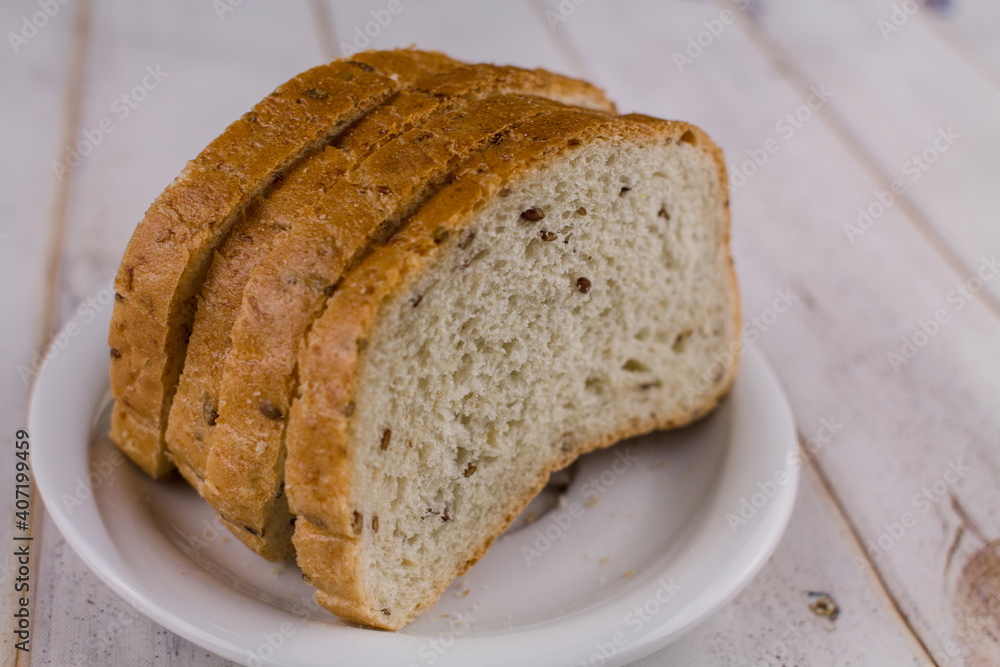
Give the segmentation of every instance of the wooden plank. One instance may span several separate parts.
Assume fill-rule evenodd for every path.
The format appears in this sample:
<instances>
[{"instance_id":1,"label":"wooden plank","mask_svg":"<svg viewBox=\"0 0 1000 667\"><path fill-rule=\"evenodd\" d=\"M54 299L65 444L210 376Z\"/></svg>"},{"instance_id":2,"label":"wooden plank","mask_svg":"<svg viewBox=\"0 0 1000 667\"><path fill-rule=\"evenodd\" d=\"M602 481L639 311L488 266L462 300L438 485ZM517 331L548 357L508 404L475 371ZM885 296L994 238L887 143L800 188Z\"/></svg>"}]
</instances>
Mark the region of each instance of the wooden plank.
<instances>
[{"instance_id":1,"label":"wooden plank","mask_svg":"<svg viewBox=\"0 0 1000 667\"><path fill-rule=\"evenodd\" d=\"M888 545L859 566L873 568L930 654L957 664L975 658L989 661L997 647L987 638L974 646L969 633L986 614L954 592L978 584L992 596L991 570L971 571L961 550L969 539L979 562L988 562L990 549L963 530L952 558L947 558L960 527L974 522L986 542L1000 532L1000 491L995 484L1000 468L1000 416L993 407L1000 384L1000 322L979 300L960 297L955 285L971 277L956 272L899 207L891 208L861 242L851 245L843 235L842 225L880 184L869 178L821 112L814 113L793 132L782 132L781 122L808 100L796 83L781 78L739 25L727 25L682 73L671 58L721 13L719 6L686 6L683 11L649 2L611 7L595 3L581 6L562 27L602 83L617 91L626 104L659 115L695 120L717 138L736 168L767 143L776 148L733 194L735 255L747 313L766 313L776 290L790 288L800 299L784 314L751 328L781 375L801 424L816 424L833 410L843 415L844 431L835 446L821 448L817 457L863 543ZM915 356L893 369L886 355L903 352L903 336L916 341ZM947 319L932 335L922 333L920 326L936 313ZM970 518L965 522L952 506L952 496ZM629 34L629 49L621 49L616 36ZM976 159L963 160L969 171Z\"/></svg>"},{"instance_id":2,"label":"wooden plank","mask_svg":"<svg viewBox=\"0 0 1000 667\"><path fill-rule=\"evenodd\" d=\"M450 56L470 62L493 62L531 68L543 66L558 72L578 76L583 74L557 47L545 27L538 22L535 11L525 2L484 3L480 2L446 2L426 3L403 0L391 3L386 0L329 0L328 4L333 20L336 57L367 48L383 49L415 45L419 48L444 51ZM388 10L390 3L399 12L394 14Z\"/></svg>"},{"instance_id":3,"label":"wooden plank","mask_svg":"<svg viewBox=\"0 0 1000 667\"><path fill-rule=\"evenodd\" d=\"M910 18L897 0L848 3L820 0L808 3L776 4L757 14L758 42L786 65L783 70L804 81L821 82L838 91L825 110L832 126L859 155L861 164L872 172L877 188L855 203L854 217L844 221L845 237L858 244L867 240L866 223L877 228L882 217L876 215L884 202L901 207L911 220L956 254L967 274L976 269L984 252L1000 251L1000 191L995 187L1000 170L1000 90L981 76L939 36L931 22L944 20L930 17L925 20ZM888 187L894 180L905 186L906 194L897 198ZM1000 280L987 285L988 294L1000 297ZM866 219L856 209L860 207L870 211ZM1000 313L1000 298L994 301Z\"/></svg>"},{"instance_id":4,"label":"wooden plank","mask_svg":"<svg viewBox=\"0 0 1000 667\"><path fill-rule=\"evenodd\" d=\"M210 2L132 3L121 0L103 0L95 7L93 44L88 59L80 131L89 133L97 146L72 169L74 184L69 208L60 299L60 321L68 319L83 300L98 292L113 276L130 233L156 195L216 135L280 83L323 60L307 6L239 5L219 16ZM36 656L40 664L176 664L204 666L230 664L176 636L136 612L95 578L64 542L56 527L49 525L42 556L35 629ZM103 123L114 128L97 140ZM52 130L40 127L38 136Z\"/></svg>"},{"instance_id":5,"label":"wooden plank","mask_svg":"<svg viewBox=\"0 0 1000 667\"><path fill-rule=\"evenodd\" d=\"M0 522L0 539L5 546L5 556L0 562L3 616L10 620L21 605L16 602L23 594L15 591L15 569L13 533L23 537L30 532L15 528L15 434L26 425L26 411L29 387L49 341L47 316L50 296L50 247L54 230L52 223L59 191L49 165L56 158L66 122L66 93L70 72L70 54L77 10L62 6L36 17L39 7L33 2L10 2L0 6L0 25L6 26L6 52L0 60L0 77L8 93L3 96L4 140L4 159L0 164L0 179L5 183L0 195L0 278L5 286L3 334L0 349L0 439L4 454L0 462L0 478L5 491L0 506L5 521ZM25 662L27 655L14 646L24 638L13 636L14 624L6 622L0 630L3 665ZM31 494L30 535L39 537L43 508L37 494ZM39 549L29 549L35 556L28 585L34 586L38 579ZM35 619L34 593L28 610ZM27 648L36 648L35 636Z\"/></svg>"},{"instance_id":6,"label":"wooden plank","mask_svg":"<svg viewBox=\"0 0 1000 667\"><path fill-rule=\"evenodd\" d=\"M307 6L261 7L240 3L220 18L212 4L189 0L179 3L131 3L111 0L98 3L95 42L87 74L88 89L81 121L82 131L106 135L74 171L76 179L66 246L73 249L72 262L65 267L64 314L99 289L114 275L129 237L152 201L213 138L282 82L324 60ZM101 122L111 122L112 133L100 133Z\"/></svg>"},{"instance_id":7,"label":"wooden plank","mask_svg":"<svg viewBox=\"0 0 1000 667\"><path fill-rule=\"evenodd\" d=\"M834 210L848 210L828 193L831 182L860 193L872 183L854 172L856 167L831 134L811 120L780 152L733 197L737 221L744 220L736 239L747 313L766 313L776 291L790 284L800 300L779 322L769 326L762 340L793 393L804 432L808 433L833 412L850 416L845 431L851 438L837 440L821 453L825 471L839 463L848 472L830 477L835 481L860 475L856 461L886 433L899 434L901 424L908 424L915 407L898 402L891 404L886 425L868 414L878 392L866 386L908 390L921 389L923 394L941 390L939 375L956 354L967 355L960 367L974 379L956 388L971 394L983 407L983 383L975 381L975 365L996 359L990 354L979 353L975 345L995 334L993 320L975 303L962 310L962 317L972 319L960 328L952 324L933 343L952 343L945 355L929 347L904 368L904 379L893 385L876 373L853 374L844 369L866 353L876 366L884 355L884 346L896 343L895 331L884 317L927 317L924 309L934 301L927 293L941 285L943 277L951 278L947 268L898 213L887 215L885 228L892 230L894 238L875 243L873 248L857 254L836 253L833 259L824 251L839 231L834 214L816 215L816 203L830 204ZM273 25L283 24L283 19L267 14L268 10L241 4L212 28L222 30L244 20L261 32L237 32L248 44L238 48L215 33L207 39L208 26L195 20L184 26L183 48L167 50L177 39L183 19L167 19L164 29L169 38L156 32L158 23L140 17L128 19L149 30L138 38L129 36L135 32L121 16L152 11L189 17L210 11L210 6L200 5L197 10L164 8L135 10L115 6L103 19L111 36L108 56L99 62L96 55L91 60L110 66L117 59L137 65L137 70L120 71L101 85L101 73L88 75L112 99L136 84L129 78L150 62L135 62L150 54L173 58L172 67L185 73L183 77L166 79L162 87L150 92L149 98L115 129L127 129L134 122L139 129L109 135L106 145L109 155L102 160L100 151L95 151L77 170L82 185L75 190L71 239L85 249L82 262L67 261L69 283L82 285L65 299L64 316L72 311L81 296L95 290L113 271L129 230L158 191L217 131L274 86L270 85L255 97L237 103L205 137L190 138L191 130L167 112L201 95L198 103L185 108L192 123L197 123L194 113L204 120L205 90L193 84L186 94L162 103L154 101L157 93L170 91L169 84L182 80L206 83L217 79L199 75L192 62L202 68L228 62L231 70L222 73L235 78L242 75L234 53L252 58L262 47L246 35L273 35ZM723 145L731 152L759 146L754 142L775 136L774 124L779 115L795 108L800 102L793 89L774 80L774 72L736 30L722 36L734 42L714 71L703 76L685 75L686 82L658 76L663 72L652 72L648 62L657 62L660 70L672 66L668 53L652 49L664 39L664 26L670 27L681 15L692 22L682 26L685 30L700 29L699 20L715 18L711 8L689 6L664 20L656 7L648 6L622 12L629 15L620 21L617 10L603 9L588 20L589 4L557 26L559 34L574 41L580 39L579 30L588 38L575 51L587 54L584 70L606 68L604 76L598 76L598 82L619 90L618 98L643 111L693 119L723 139ZM405 45L418 38L421 46L436 47L471 60L495 60L530 66L541 64L560 71L577 72L573 65L577 56L557 49L556 43L544 35L549 27L521 5L479 16L472 10L453 9L453 4L431 12L422 5L405 5L405 12L376 37L385 41L376 46ZM803 494L808 494L806 530L793 529L771 567L748 590L704 629L718 659L727 638L737 636L746 628L762 630L765 621L800 620L801 602L794 595L773 597L765 591L777 585L796 591L805 590L816 581L833 582L843 575L845 553L849 554L850 541L841 529L821 534L812 529L814 507L820 508L819 516L835 516L826 500L819 496L814 481L803 486ZM44 579L60 581L59 603L50 605L47 612L55 619L72 621L57 627L62 632L70 626L71 637L60 637L54 626L48 626L53 650L45 656L46 662L69 663L72 640L97 642L109 636L107 619L131 619L129 611L106 589L95 581L73 554L62 547L61 540L48 539L50 550L46 552ZM112 654L92 653L97 661L112 656L115 661L152 665L153 657L185 664L219 664L219 660L206 658L196 649L138 616L134 622L117 622L125 628L115 631ZM884 601L852 580L842 601L856 600L860 622L838 620L837 632L847 651L863 646L870 636L861 632L864 628L884 628L887 656L905 657L908 645L905 634L893 630L894 623ZM915 429L925 457L940 453L927 443L930 436L954 435L954 427L937 424L928 436ZM853 294L870 280L884 279L884 284L874 283L873 303L858 303ZM823 562L822 573L800 569L792 576L783 574L790 564L812 561ZM864 474L864 480L878 480L893 461L888 455L874 461L876 470ZM812 155L835 155L834 163L803 173L802 164L812 164ZM918 473L910 480L899 471L886 477L895 486L886 493L891 496L900 489L900 479L911 485L922 478ZM333 7L339 35L349 34L362 18L348 18L346 23ZM818 638L811 638L802 645L816 650L803 652L804 656L826 656L826 645ZM995 525L982 521L981 504L971 506L968 524L982 524L980 530L987 531ZM90 591L92 586L95 605L66 603L63 598L80 597L78 590ZM847 508L853 519L856 507L883 509L868 494ZM620 35L639 36L641 44L629 43L634 53L622 53ZM154 136L158 133L191 143L182 150ZM106 99L104 106L96 102L88 117L99 122L108 108ZM962 558L963 550L974 547L974 536L961 542L953 559ZM695 63L701 68L725 42L721 41ZM922 536L915 530L931 520L925 519L902 538L908 542ZM768 635L755 645L770 648L779 637ZM856 258L862 271L856 276L835 267L853 267ZM104 609L104 614L97 612L105 625L95 629L93 607ZM589 51L596 44L609 54L590 58ZM795 196L787 197L785 181L801 189ZM927 276L910 276L914 265L927 270ZM688 35L672 27L669 34L682 40ZM270 56L265 63L256 62L256 70L274 63L276 59ZM927 373L940 384L921 385ZM923 296L905 297L911 289L924 290ZM310 62L290 67L288 75L308 66ZM990 422L974 433L980 436L996 423ZM889 558L881 558L876 563L881 574ZM905 296L898 304L889 299L895 292ZM658 61L645 60L650 53L666 57ZM842 404L847 407L843 414L829 409ZM931 368L911 377L918 365ZM885 267L883 253L896 261ZM966 409L958 418L968 417L975 409ZM482 30L470 30L469 20L480 26ZM91 239L93 234L103 235L104 243ZM834 387L823 387L830 382L825 373L834 379ZM374 4L350 11L371 10ZM788 220L795 221L799 226L788 227ZM741 65L727 72L732 62ZM248 79L260 80L244 71ZM685 649L681 643L674 650L696 650ZM146 169L159 172L143 175ZM953 340L944 337L954 331ZM748 624L746 616L757 618ZM850 325L853 314L858 323ZM184 61L193 66L184 70ZM665 113L669 107L678 113ZM588 28L584 23L597 21ZM400 33L392 38L392 29ZM211 23L218 18L210 14ZM935 512L943 508L936 503Z\"/></svg>"},{"instance_id":8,"label":"wooden plank","mask_svg":"<svg viewBox=\"0 0 1000 667\"><path fill-rule=\"evenodd\" d=\"M637 667L662 667L676 665L743 664L752 665L807 664L930 665L921 648L904 629L877 582L854 566L854 559L862 555L841 516L830 501L811 465L803 468L797 504L784 539L762 572L728 605L674 644L633 664Z\"/></svg>"},{"instance_id":9,"label":"wooden plank","mask_svg":"<svg viewBox=\"0 0 1000 667\"><path fill-rule=\"evenodd\" d=\"M612 54L606 53L607 58L581 60L575 48L560 48L559 31L568 30L573 18L551 20L556 30L551 30L546 10L558 11L556 5L535 9L533 18L541 33L525 22L529 17L515 5L507 5L502 15L487 12L484 16L464 9L458 16L443 12L432 13L423 6L403 5L406 9L373 39L372 45L381 48L404 45L414 41L421 45L444 49L451 54L472 60L489 58L493 49L502 55L495 58L504 61L503 54L517 53L521 64L579 73L611 65L606 75L598 80L626 110L650 111L649 103L634 96L632 85L650 66L643 64L635 70L613 67L620 60ZM678 664L702 664L711 658L719 660L721 651L726 657L769 648L776 638L761 631L781 619L794 619L801 610L801 601L793 596L775 598L764 591L796 585L789 590L808 588L811 581L802 569L787 579L773 566L759 578L741 599L750 601L729 606L693 637L754 637L730 648L733 652L725 653L719 640L714 640L711 649L701 646L697 639L687 640L649 659L653 665L683 657ZM868 639L861 628L878 628L879 636L886 636L886 655L907 659L920 652L886 600L869 591L850 560L851 541L849 536L834 532L825 537L833 543L840 541L839 556L823 539L817 539L807 522L788 538L794 542L788 549L797 554L808 554L808 560L825 563L836 572L855 571L859 588L851 594L857 594L855 626L843 624L837 634L845 655L856 654ZM379 4L374 3L355 5L352 13L343 5L335 5L334 14L340 39L353 33ZM632 35L636 29L635 24L618 22L602 34L600 38L610 53L620 50L620 35ZM810 483L802 491L811 498L812 507L835 513L828 500L817 495L818 487ZM471 34L489 43L458 44L464 51L455 49L451 35L460 25L462 34ZM807 639L801 644L808 655L826 655L827 645ZM665 100L676 100L678 96L669 88L659 88ZM747 606L756 607L754 616L745 614ZM775 298L769 287L763 286L769 299ZM492 44L493 38L503 40L496 48ZM517 30L506 27L516 20ZM411 22L412 13L419 15Z\"/></svg>"},{"instance_id":10,"label":"wooden plank","mask_svg":"<svg viewBox=\"0 0 1000 667\"><path fill-rule=\"evenodd\" d=\"M929 24L968 65L996 88L1000 89L1000 40L996 39L1000 31L1000 6L989 0L962 0L958 2L949 3L945 11L931 12L921 12L918 16Z\"/></svg>"}]
</instances>

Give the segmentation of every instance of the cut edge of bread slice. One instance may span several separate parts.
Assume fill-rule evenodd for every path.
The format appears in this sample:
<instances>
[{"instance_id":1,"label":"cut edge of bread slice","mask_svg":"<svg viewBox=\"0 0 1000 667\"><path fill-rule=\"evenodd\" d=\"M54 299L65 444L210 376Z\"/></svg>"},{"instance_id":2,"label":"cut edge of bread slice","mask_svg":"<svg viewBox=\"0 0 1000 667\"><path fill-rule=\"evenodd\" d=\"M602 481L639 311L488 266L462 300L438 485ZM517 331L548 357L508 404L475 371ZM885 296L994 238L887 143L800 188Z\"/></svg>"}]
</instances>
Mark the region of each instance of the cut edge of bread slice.
<instances>
[{"instance_id":1,"label":"cut edge of bread slice","mask_svg":"<svg viewBox=\"0 0 1000 667\"><path fill-rule=\"evenodd\" d=\"M348 274L305 339L299 353L299 393L292 407L287 433L286 492L297 519L294 540L301 569L324 607L351 621L383 629L399 629L436 601L449 582L474 564L544 484L548 474L586 452L641 433L686 424L712 409L735 378L740 305L728 245L729 213L725 169L720 150L695 126L637 116L602 119L563 109L531 119L465 162L453 182L428 200L398 233Z\"/></svg>"},{"instance_id":2,"label":"cut edge of bread slice","mask_svg":"<svg viewBox=\"0 0 1000 667\"><path fill-rule=\"evenodd\" d=\"M174 469L166 450L164 436L171 400L179 377L196 305L196 297L214 252L242 210L300 156L330 139L367 111L383 102L398 90L400 77L412 76L414 68L455 63L441 54L401 50L356 56L313 68L285 83L229 127L196 157L153 203L127 245L115 282L116 300L109 332L111 388L116 402L112 414L111 437L118 447L148 474L159 479Z\"/></svg>"},{"instance_id":3,"label":"cut edge of bread slice","mask_svg":"<svg viewBox=\"0 0 1000 667\"><path fill-rule=\"evenodd\" d=\"M205 471L204 495L217 510L226 526L264 557L283 557L291 553L291 517L283 491L284 429L296 383L295 361L299 343L342 275L374 242L384 239L398 222L445 180L449 172L464 156L523 118L561 106L545 98L512 94L519 91L564 96L567 88L579 99L575 82L557 76L550 92L549 75L513 70L469 68L476 75L471 85L485 97L472 97L459 107L447 107L369 154L326 190L320 201L308 202L289 231L276 237L271 251L254 269L245 287L241 309L230 330L231 347L226 355L219 392L219 412ZM444 92L459 93L445 80L441 88L400 94L432 98ZM590 107L607 108L602 94L588 101ZM267 525L283 528L277 533L267 531Z\"/></svg>"},{"instance_id":4,"label":"cut edge of bread slice","mask_svg":"<svg viewBox=\"0 0 1000 667\"><path fill-rule=\"evenodd\" d=\"M401 89L398 94L351 125L335 139L334 148L328 146L305 155L244 212L218 250L198 297L198 306L182 372L170 412L166 438L171 457L180 472L202 495L207 460L212 446L225 358L230 346L230 333L238 313L243 291L252 270L270 250L277 236L292 226L297 208L307 204L345 170L407 129L442 111L452 111L475 97L502 92L533 94L598 110L613 112L615 106L592 84L543 71L488 65L466 65L456 62L452 70L433 69ZM241 529L238 534L261 554L262 521L252 532ZM289 546L281 552L290 557L290 529L284 541Z\"/></svg>"},{"instance_id":5,"label":"cut edge of bread slice","mask_svg":"<svg viewBox=\"0 0 1000 667\"><path fill-rule=\"evenodd\" d=\"M230 332L239 313L243 292L253 270L269 252L278 237L292 226L299 210L321 194L328 185L341 177L356 157L328 144L309 151L276 180L242 212L216 252L197 297L198 303L181 373L171 404L165 437L170 458L184 478L202 495L208 457L211 450L219 407L219 391L230 343ZM396 71L408 67L399 78L400 88L397 93L350 124L336 139L367 129L373 143L389 141L393 127L381 119L409 89L430 77L465 67L461 62L442 60L443 56L431 60L429 69L422 67L419 57L394 63ZM380 52L364 52L356 56L362 62L368 60L385 70L391 68L383 61L387 55ZM260 535L240 531L240 536L246 540L258 540ZM281 556L291 557L289 541L288 546ZM255 532L263 531L262 523Z\"/></svg>"}]
</instances>

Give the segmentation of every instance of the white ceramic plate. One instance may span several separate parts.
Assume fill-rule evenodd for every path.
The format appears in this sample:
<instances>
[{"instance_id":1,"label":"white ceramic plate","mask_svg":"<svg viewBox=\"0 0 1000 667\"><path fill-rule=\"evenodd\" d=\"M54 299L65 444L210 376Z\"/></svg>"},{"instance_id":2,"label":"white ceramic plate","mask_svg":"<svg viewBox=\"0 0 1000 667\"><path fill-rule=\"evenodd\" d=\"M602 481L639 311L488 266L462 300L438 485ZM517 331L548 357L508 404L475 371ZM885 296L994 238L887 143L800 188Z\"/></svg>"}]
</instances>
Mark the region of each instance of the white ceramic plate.
<instances>
[{"instance_id":1,"label":"white ceramic plate","mask_svg":"<svg viewBox=\"0 0 1000 667\"><path fill-rule=\"evenodd\" d=\"M125 461L105 436L109 409L106 336L110 305L92 322L83 326L47 364L34 387L29 422L35 478L47 508L70 545L106 584L148 617L202 647L246 665L505 665L534 666L623 665L665 646L730 599L757 573L777 545L791 512L797 488L796 438L789 407L771 370L752 348L743 356L741 374L729 398L710 417L687 429L637 438L582 458L563 479L564 489L544 493L468 574L453 583L436 606L397 634L343 624L317 606L297 567L271 565L251 552L219 525L209 507L181 481L154 483ZM747 523L733 526L742 509Z\"/></svg>"}]
</instances>

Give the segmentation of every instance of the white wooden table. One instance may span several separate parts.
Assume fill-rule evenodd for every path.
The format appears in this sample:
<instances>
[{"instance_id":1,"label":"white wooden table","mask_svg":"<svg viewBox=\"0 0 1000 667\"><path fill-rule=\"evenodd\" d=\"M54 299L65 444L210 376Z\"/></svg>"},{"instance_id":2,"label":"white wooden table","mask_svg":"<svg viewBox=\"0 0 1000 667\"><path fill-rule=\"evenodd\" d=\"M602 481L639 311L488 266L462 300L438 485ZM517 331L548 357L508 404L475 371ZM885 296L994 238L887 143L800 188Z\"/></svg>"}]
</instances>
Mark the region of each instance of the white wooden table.
<instances>
[{"instance_id":1,"label":"white wooden table","mask_svg":"<svg viewBox=\"0 0 1000 667\"><path fill-rule=\"evenodd\" d=\"M955 0L945 9L908 0L686 1L527 0L504 2L386 0L298 3L216 1L159 3L118 0L18 0L0 4L1 47L0 276L4 282L0 355L0 542L9 554L14 512L14 433L23 426L33 358L57 329L112 277L131 230L155 196L209 140L283 80L342 51L416 44L469 60L540 66L589 79L606 88L622 110L693 121L709 132L726 152L731 174L734 248L747 323L789 392L808 459L791 525L767 568L738 597L688 636L638 664L999 665L1000 653L1000 284L995 264L1000 253L1000 5L990 0ZM91 574L40 510L34 516L32 652L15 651L11 631L12 561L4 568L3 660L16 665L216 665L225 663L133 611ZM768 310L779 292L792 294L793 305L778 317ZM815 591L829 594L839 613L815 604ZM94 144L77 161L66 150L80 142Z\"/></svg>"}]
</instances>

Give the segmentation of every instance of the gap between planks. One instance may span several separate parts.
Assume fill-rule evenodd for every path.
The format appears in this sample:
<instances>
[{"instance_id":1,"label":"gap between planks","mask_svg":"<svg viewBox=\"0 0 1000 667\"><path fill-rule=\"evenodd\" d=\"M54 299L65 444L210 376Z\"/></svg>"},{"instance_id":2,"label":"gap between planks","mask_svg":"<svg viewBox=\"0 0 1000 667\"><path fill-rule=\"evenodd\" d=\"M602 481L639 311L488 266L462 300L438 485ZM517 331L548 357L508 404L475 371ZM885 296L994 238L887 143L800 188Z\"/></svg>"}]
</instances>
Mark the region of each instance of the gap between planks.
<instances>
[{"instance_id":1,"label":"gap between planks","mask_svg":"<svg viewBox=\"0 0 1000 667\"><path fill-rule=\"evenodd\" d=\"M808 94L812 82L804 71L793 64L794 60L759 24L755 19L736 12L738 23L751 42L770 63L777 73L801 94ZM878 187L888 188L894 178L881 167L874 155L848 124L830 105L816 113L848 153ZM899 196L899 208L919 233L923 236L962 282L975 272L956 252L927 215L908 195ZM1000 320L1000 299L982 290L976 295L992 314ZM723 0L715 0L717 7L729 8Z\"/></svg>"},{"instance_id":2,"label":"gap between planks","mask_svg":"<svg viewBox=\"0 0 1000 667\"><path fill-rule=\"evenodd\" d=\"M948 23L943 17L930 15L925 11L918 11L916 15L938 38L944 44L964 63L992 87L1000 92L1000 72L992 62L973 41L965 37L954 23Z\"/></svg>"},{"instance_id":3,"label":"gap between planks","mask_svg":"<svg viewBox=\"0 0 1000 667\"><path fill-rule=\"evenodd\" d=\"M885 580L875 563L868 559L861 534L853 523L818 459L810 454L804 445L806 438L801 432L797 432L800 453L816 473L825 494L847 528L856 547L868 563L869 567L870 577L874 585L889 602L899 618L928 661L933 665L938 666L930 649L919 634L911 624L909 618L903 610L887 585Z\"/></svg>"},{"instance_id":4,"label":"gap between planks","mask_svg":"<svg viewBox=\"0 0 1000 667\"><path fill-rule=\"evenodd\" d=\"M776 71L798 91L808 91L809 82L805 75L791 66L786 54L766 36L756 23L742 17L746 33L751 37L751 41L772 65ZM877 183L888 183L891 179L878 165L874 158L840 118L827 111L836 137ZM865 555L864 545L861 536L833 488L825 472L816 458L808 455L803 445L804 436L797 432L799 447L805 459L816 473L824 493L847 528L858 551ZM906 214L931 242L960 277L966 268L963 261L955 255L920 209L907 198L902 202ZM870 576L875 587L888 601L927 663L938 666L929 648L914 628L887 586L880 571L872 563ZM581 55L570 41L556 31L551 40L557 49L575 69L578 76L593 79ZM528 0L538 20L547 28L544 0ZM988 304L992 312L1000 319L1000 304L990 300ZM721 0L715 0L716 4L722 5Z\"/></svg>"},{"instance_id":5,"label":"gap between planks","mask_svg":"<svg viewBox=\"0 0 1000 667\"><path fill-rule=\"evenodd\" d=\"M581 54L561 30L552 30L544 13L549 9L542 0L527 0L528 4L544 30L548 34L553 45L558 52L574 70L574 75L592 82L595 78L590 70Z\"/></svg>"},{"instance_id":6,"label":"gap between planks","mask_svg":"<svg viewBox=\"0 0 1000 667\"><path fill-rule=\"evenodd\" d=\"M805 72L794 65L794 61L766 32L754 18L737 13L737 21L751 42L772 66L779 75L801 94L808 93L811 82ZM887 186L893 178L881 168L875 157L841 117L829 107L821 111L821 116L838 141L876 184ZM971 271L941 235L923 211L908 197L900 197L900 209L961 280ZM937 666L932 653L889 588L880 570L874 563L869 563L874 582L888 600L927 660ZM864 543L858 530L818 460L811 456L810 464L816 472L824 491L843 520L860 552L865 555ZM983 301L994 316L1000 318L1000 303L990 295L982 294ZM723 0L714 0L717 6L726 7ZM803 435L798 433L800 449L803 441Z\"/></svg>"},{"instance_id":7,"label":"gap between planks","mask_svg":"<svg viewBox=\"0 0 1000 667\"><path fill-rule=\"evenodd\" d=\"M73 175L72 170L55 183L52 208L50 219L48 246L46 250L43 297L36 343L38 350L44 351L49 343L57 320L57 311L63 249ZM84 73L90 41L94 0L82 0L77 6L72 32L62 130L63 145L72 145L79 132L82 108ZM37 490L37 484L32 484L30 491L30 501L31 512L28 532L32 539L31 544L35 554L31 585L37 593L30 598L29 613L37 621L35 611L37 604L38 578L42 570L44 511ZM14 667L19 667L32 664L31 654L15 650Z\"/></svg>"},{"instance_id":8,"label":"gap between planks","mask_svg":"<svg viewBox=\"0 0 1000 667\"><path fill-rule=\"evenodd\" d=\"M326 0L310 0L310 11L313 21L322 58L328 60L336 57L336 27Z\"/></svg>"},{"instance_id":9,"label":"gap between planks","mask_svg":"<svg viewBox=\"0 0 1000 667\"><path fill-rule=\"evenodd\" d=\"M71 172L56 184L50 223L50 236L46 257L45 286L37 348L43 350L49 342L57 318L56 314L66 222L73 176ZM63 127L64 144L72 144L79 131L82 104L84 72L91 34L91 22L94 0L81 0L74 23ZM810 82L803 72L793 67L786 53L752 20L741 17L741 23L751 40L786 80L799 91L807 90ZM858 138L836 114L825 109L825 115L836 136L876 183L886 184L891 180ZM919 208L906 197L901 208L959 276L968 272L965 264L951 249ZM310 6L319 46L325 59L335 57L335 24L325 0L310 0ZM864 553L861 537L817 460L807 457L821 482L824 491L842 518L859 550ZM873 564L871 571L875 581L930 662L936 665L927 647L889 591L879 570ZM985 70L977 54L968 54L968 48L960 49L954 43L955 35L941 36L942 28L935 30L941 39L976 71L1000 89L1000 81L989 68ZM553 44L580 76L591 78L583 59L572 44L557 32L551 38ZM37 553L41 554L42 524L35 509L29 530ZM542 27L548 28L543 0L527 0ZM1000 304L983 293L991 312L1000 317ZM37 495L33 484L31 506L38 509ZM31 664L21 660L22 654L18 652L14 667ZM35 601L32 597L32 616Z\"/></svg>"}]
</instances>

